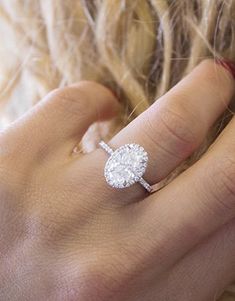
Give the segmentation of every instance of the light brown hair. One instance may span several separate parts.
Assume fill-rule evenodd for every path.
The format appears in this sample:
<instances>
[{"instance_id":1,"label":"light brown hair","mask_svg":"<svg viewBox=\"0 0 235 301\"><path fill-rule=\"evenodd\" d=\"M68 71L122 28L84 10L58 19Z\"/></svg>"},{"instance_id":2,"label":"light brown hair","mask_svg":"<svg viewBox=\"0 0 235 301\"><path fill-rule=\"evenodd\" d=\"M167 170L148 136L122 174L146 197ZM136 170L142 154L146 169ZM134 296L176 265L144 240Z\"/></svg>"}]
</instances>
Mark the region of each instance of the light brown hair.
<instances>
[{"instance_id":1,"label":"light brown hair","mask_svg":"<svg viewBox=\"0 0 235 301\"><path fill-rule=\"evenodd\" d=\"M0 34L1 38L0 49L0 91L1 127L18 117L51 90L60 87L85 79L98 81L109 87L117 93L123 105L123 109L116 125L116 131L137 116L194 68L202 59L210 57L223 58L235 60L235 37L234 33L235 7L235 0L181 0L177 1L165 0L96 0L92 1L80 0L59 0L55 1L47 0L2 0L0 8ZM231 118L231 111L227 110L214 125L200 149L191 156L182 166L177 169L176 174L197 160L217 136ZM232 286L223 296L221 300L234 300L235 290Z\"/></svg>"}]
</instances>

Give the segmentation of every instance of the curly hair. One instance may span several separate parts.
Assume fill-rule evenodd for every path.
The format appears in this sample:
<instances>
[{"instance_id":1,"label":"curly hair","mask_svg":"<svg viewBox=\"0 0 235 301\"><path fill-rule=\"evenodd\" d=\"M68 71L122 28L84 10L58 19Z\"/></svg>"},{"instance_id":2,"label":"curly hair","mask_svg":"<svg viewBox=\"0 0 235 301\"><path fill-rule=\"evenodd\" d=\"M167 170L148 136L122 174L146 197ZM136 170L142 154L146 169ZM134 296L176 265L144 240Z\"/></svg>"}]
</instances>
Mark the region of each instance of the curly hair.
<instances>
[{"instance_id":1,"label":"curly hair","mask_svg":"<svg viewBox=\"0 0 235 301\"><path fill-rule=\"evenodd\" d=\"M119 97L123 105L123 109L115 123L113 132L119 129L136 117L187 74L204 58L223 58L235 60L235 28L234 24L235 16L235 0L144 0L95 0L91 1L81 0L59 0L55 1L45 0L1 0L0 13L0 33L1 37L0 50L0 104L1 112L0 129L25 112L49 91L84 79L97 81L112 89ZM201 156L229 121L234 113L229 107L213 126L201 147L182 164L165 182L169 181ZM235 300L235 289L233 285L224 292L220 300Z\"/></svg>"}]
</instances>

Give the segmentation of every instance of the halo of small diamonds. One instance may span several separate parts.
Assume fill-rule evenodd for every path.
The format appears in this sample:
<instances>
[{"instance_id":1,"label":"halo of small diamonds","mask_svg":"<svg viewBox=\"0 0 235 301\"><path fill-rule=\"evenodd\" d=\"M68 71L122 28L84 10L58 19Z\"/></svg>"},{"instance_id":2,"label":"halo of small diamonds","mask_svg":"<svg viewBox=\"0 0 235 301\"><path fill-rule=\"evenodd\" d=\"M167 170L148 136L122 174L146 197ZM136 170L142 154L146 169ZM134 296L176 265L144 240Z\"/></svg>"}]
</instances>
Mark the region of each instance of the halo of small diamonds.
<instances>
[{"instance_id":1,"label":"halo of small diamonds","mask_svg":"<svg viewBox=\"0 0 235 301\"><path fill-rule=\"evenodd\" d=\"M111 153L109 158L106 163L104 173L107 183L111 186L117 188L125 188L130 186L139 181L144 173L147 167L148 157L147 153L142 146L134 143L126 144L120 147Z\"/></svg>"}]
</instances>

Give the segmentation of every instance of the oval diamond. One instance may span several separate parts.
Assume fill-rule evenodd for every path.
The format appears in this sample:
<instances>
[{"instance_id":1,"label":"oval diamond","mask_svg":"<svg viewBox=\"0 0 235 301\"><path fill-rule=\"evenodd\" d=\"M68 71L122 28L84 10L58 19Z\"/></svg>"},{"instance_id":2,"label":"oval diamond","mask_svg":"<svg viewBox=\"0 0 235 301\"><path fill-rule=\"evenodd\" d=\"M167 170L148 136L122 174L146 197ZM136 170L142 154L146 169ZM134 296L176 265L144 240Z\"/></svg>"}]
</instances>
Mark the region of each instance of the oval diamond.
<instances>
[{"instance_id":1,"label":"oval diamond","mask_svg":"<svg viewBox=\"0 0 235 301\"><path fill-rule=\"evenodd\" d=\"M107 183L113 187L118 188L123 188L128 187L140 180L146 169L147 165L148 157L147 153L144 148L137 144L131 143L133 144L127 144L119 148L113 152L107 161L104 172L105 172L105 176Z\"/></svg>"}]
</instances>

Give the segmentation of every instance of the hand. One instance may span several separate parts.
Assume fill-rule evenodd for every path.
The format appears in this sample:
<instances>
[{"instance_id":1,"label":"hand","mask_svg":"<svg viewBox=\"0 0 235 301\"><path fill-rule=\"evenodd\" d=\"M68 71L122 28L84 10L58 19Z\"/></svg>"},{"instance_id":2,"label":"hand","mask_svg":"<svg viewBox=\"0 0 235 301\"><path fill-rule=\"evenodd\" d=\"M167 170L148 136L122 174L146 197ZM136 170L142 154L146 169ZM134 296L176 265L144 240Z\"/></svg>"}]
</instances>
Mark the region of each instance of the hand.
<instances>
[{"instance_id":1,"label":"hand","mask_svg":"<svg viewBox=\"0 0 235 301\"><path fill-rule=\"evenodd\" d=\"M1 133L0 144L0 300L9 301L45 300L92 301L150 301L154 300L189 301L214 300L235 277L235 179L235 122L234 117L204 156L165 187L149 196L138 183L126 189L114 189L106 183L103 174L104 165L109 156L100 148L88 154L76 157L70 155L73 148L83 136L90 124L97 120L104 120L114 117L120 107L117 100L108 89L95 82L82 81L76 85L51 92L46 98ZM197 66L191 73L147 110L111 139L110 144L114 149L128 142L140 143L149 153L149 164L144 177L152 184L163 179L200 146L212 125L229 103L234 92L234 81L228 70L207 59Z\"/></svg>"}]
</instances>

